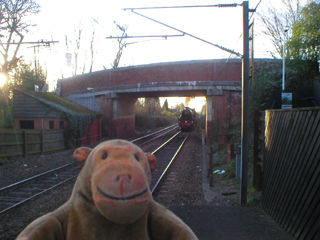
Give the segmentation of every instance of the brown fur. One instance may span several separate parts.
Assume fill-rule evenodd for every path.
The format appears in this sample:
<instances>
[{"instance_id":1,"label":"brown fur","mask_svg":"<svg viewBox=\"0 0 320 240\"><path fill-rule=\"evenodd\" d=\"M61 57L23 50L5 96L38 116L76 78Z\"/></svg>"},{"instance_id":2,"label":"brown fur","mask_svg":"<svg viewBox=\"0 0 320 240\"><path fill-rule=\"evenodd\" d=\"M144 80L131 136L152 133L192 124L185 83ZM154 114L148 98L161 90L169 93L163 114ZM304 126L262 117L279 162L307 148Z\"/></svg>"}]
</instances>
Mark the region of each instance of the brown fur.
<instances>
[{"instance_id":1,"label":"brown fur","mask_svg":"<svg viewBox=\"0 0 320 240\"><path fill-rule=\"evenodd\" d=\"M74 157L83 167L77 179L70 199L58 209L35 220L18 236L17 240L98 240L102 239L115 240L123 240L130 239L145 240L170 239L193 240L197 239L192 230L170 211L154 201L149 189L151 178L150 171L156 167L156 159L154 155L144 153L136 145L124 140L112 140L100 144L93 149L81 147L75 150Z\"/></svg>"}]
</instances>

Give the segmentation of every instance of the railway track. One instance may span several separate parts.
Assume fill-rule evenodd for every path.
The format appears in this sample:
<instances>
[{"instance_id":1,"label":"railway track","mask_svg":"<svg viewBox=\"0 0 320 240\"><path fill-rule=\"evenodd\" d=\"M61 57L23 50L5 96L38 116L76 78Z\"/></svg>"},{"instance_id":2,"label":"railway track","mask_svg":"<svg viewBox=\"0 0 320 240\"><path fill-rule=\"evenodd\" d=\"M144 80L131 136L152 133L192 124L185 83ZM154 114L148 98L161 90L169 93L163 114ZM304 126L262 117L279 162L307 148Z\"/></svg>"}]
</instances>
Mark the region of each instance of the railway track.
<instances>
[{"instance_id":1,"label":"railway track","mask_svg":"<svg viewBox=\"0 0 320 240\"><path fill-rule=\"evenodd\" d=\"M63 166L49 171L35 176L13 184L0 189L0 214L4 213L14 208L19 206L24 203L56 187L73 179L77 177L81 169L81 168L74 163Z\"/></svg>"},{"instance_id":2,"label":"railway track","mask_svg":"<svg viewBox=\"0 0 320 240\"><path fill-rule=\"evenodd\" d=\"M152 193L154 194L168 172L173 162L183 146L189 136L189 134L182 134L180 130L178 133L177 133L169 139L163 144L151 153L155 154L158 160L158 165L157 167L152 174L151 184L150 188Z\"/></svg>"},{"instance_id":3,"label":"railway track","mask_svg":"<svg viewBox=\"0 0 320 240\"><path fill-rule=\"evenodd\" d=\"M178 124L175 124L168 127L162 129L158 131L148 134L136 139L132 140L131 142L141 147L142 146L158 139L164 136L172 131L177 130L178 130L179 127Z\"/></svg>"},{"instance_id":4,"label":"railway track","mask_svg":"<svg viewBox=\"0 0 320 240\"><path fill-rule=\"evenodd\" d=\"M81 169L76 163L72 163L49 171L24 180L7 186L0 189L0 215L19 206L48 191L65 183L77 177ZM184 143L186 139L182 139L179 132L151 153L156 155L159 160L158 165L152 176L151 188L152 192L156 191L173 161L179 150L181 149L182 145L179 147L177 152L174 150L179 142ZM136 144L143 145L164 136L177 128L176 124L156 132L131 141Z\"/></svg>"}]
</instances>

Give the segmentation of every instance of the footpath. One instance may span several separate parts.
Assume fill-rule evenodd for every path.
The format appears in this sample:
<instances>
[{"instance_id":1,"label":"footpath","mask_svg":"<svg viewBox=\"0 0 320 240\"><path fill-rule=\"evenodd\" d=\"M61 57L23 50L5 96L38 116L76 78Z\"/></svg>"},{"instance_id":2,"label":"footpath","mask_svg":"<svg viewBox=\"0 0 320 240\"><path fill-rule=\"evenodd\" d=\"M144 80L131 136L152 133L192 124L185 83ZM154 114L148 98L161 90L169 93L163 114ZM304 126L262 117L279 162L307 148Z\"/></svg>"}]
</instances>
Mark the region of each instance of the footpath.
<instances>
[{"instance_id":1,"label":"footpath","mask_svg":"<svg viewBox=\"0 0 320 240\"><path fill-rule=\"evenodd\" d=\"M259 207L227 206L210 205L210 202L221 193L217 192L214 187L210 189L208 180L206 176L208 169L208 148L203 144L202 151L202 184L205 198L209 205L201 206L194 205L190 206L171 206L169 209L182 219L195 233L200 240L271 240L293 240L293 238L287 233L267 214Z\"/></svg>"}]
</instances>

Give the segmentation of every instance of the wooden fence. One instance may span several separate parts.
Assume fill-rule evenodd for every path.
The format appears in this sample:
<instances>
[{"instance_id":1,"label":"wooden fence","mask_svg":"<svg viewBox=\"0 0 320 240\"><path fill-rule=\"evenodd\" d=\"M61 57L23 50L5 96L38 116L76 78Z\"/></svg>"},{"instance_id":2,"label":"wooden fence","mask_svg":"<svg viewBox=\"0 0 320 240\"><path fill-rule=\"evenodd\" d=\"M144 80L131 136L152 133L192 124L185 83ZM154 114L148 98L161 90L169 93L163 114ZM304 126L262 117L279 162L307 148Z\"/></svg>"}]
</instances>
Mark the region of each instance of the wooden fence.
<instances>
[{"instance_id":1,"label":"wooden fence","mask_svg":"<svg viewBox=\"0 0 320 240\"><path fill-rule=\"evenodd\" d=\"M278 110L266 110L265 115L265 134L264 138L265 146L259 149L261 157L256 162L262 161L263 165L263 182L262 186L263 190L262 206L264 211L268 213L280 226L296 239L302 240L320 239L320 234L319 230L320 224L320 125L320 108L306 108L304 109Z\"/></svg>"},{"instance_id":2,"label":"wooden fence","mask_svg":"<svg viewBox=\"0 0 320 240\"><path fill-rule=\"evenodd\" d=\"M65 149L64 130L26 130L4 129L0 129L0 158L15 157L21 156L26 157L27 155L38 154L42 154L48 152L63 150Z\"/></svg>"},{"instance_id":3,"label":"wooden fence","mask_svg":"<svg viewBox=\"0 0 320 240\"><path fill-rule=\"evenodd\" d=\"M263 170L263 160L264 148L265 144L264 142L265 138L264 133L265 135L265 112L263 111L256 111L254 117L254 149L253 154L254 152L253 165L253 186L256 190L260 191L262 190Z\"/></svg>"}]
</instances>

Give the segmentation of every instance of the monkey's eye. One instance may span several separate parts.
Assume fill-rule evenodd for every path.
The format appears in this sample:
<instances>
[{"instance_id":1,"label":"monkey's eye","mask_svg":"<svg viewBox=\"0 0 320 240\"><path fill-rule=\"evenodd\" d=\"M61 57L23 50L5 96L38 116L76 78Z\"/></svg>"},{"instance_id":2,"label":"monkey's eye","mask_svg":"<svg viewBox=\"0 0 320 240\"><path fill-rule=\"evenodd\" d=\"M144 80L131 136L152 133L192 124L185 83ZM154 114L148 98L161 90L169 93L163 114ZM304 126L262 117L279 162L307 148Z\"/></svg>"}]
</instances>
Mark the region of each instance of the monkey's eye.
<instances>
[{"instance_id":1,"label":"monkey's eye","mask_svg":"<svg viewBox=\"0 0 320 240\"><path fill-rule=\"evenodd\" d=\"M134 155L136 160L139 162L140 161L138 156L136 154Z\"/></svg>"},{"instance_id":2,"label":"monkey's eye","mask_svg":"<svg viewBox=\"0 0 320 240\"><path fill-rule=\"evenodd\" d=\"M102 156L102 159L105 160L108 156L107 152L106 154L105 152Z\"/></svg>"}]
</instances>

